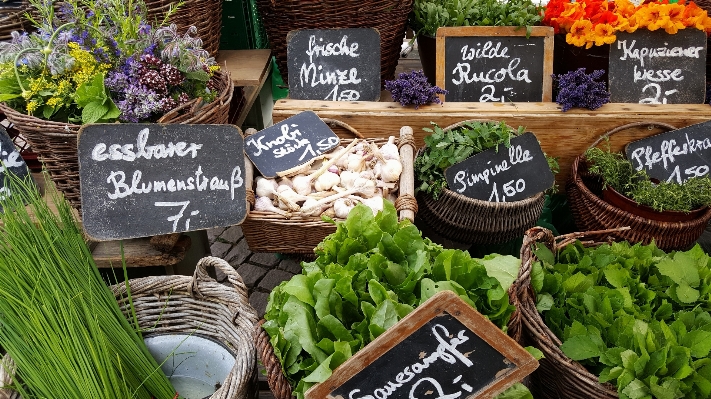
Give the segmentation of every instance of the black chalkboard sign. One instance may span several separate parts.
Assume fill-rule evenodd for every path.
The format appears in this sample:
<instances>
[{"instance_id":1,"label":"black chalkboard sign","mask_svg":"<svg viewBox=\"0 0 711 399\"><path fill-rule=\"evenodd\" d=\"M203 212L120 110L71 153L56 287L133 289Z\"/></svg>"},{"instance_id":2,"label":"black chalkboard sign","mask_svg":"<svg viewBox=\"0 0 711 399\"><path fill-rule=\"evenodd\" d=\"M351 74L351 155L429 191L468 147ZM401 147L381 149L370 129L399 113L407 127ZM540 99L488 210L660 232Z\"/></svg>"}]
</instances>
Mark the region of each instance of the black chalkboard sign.
<instances>
[{"instance_id":1,"label":"black chalkboard sign","mask_svg":"<svg viewBox=\"0 0 711 399\"><path fill-rule=\"evenodd\" d=\"M701 177L709 174L711 163L711 121L709 121L649 137L629 143L625 148L626 157L631 161L636 170L645 170L650 177L663 181L671 181L680 184L692 177Z\"/></svg>"},{"instance_id":2,"label":"black chalkboard sign","mask_svg":"<svg viewBox=\"0 0 711 399\"><path fill-rule=\"evenodd\" d=\"M412 398L490 398L517 382L537 368L538 362L518 344L451 291L442 291L431 298L333 371L331 377L322 383L315 385L305 393L306 399L369 398L407 399Z\"/></svg>"},{"instance_id":3,"label":"black chalkboard sign","mask_svg":"<svg viewBox=\"0 0 711 399\"><path fill-rule=\"evenodd\" d=\"M322 30L312 29L291 31L287 36L287 56L289 91L289 97L293 99L343 101L378 101L381 93L380 70L381 50L379 33L374 28L353 28L351 29L328 29Z\"/></svg>"},{"instance_id":4,"label":"black chalkboard sign","mask_svg":"<svg viewBox=\"0 0 711 399\"><path fill-rule=\"evenodd\" d=\"M245 163L243 137L238 127L230 125L95 124L82 127L78 137L78 153L83 225L86 232L92 239L100 241L140 237L241 224L247 211L246 191L244 183Z\"/></svg>"},{"instance_id":5,"label":"black chalkboard sign","mask_svg":"<svg viewBox=\"0 0 711 399\"><path fill-rule=\"evenodd\" d=\"M494 202L508 202L522 200L550 188L554 183L554 176L550 169L537 139L533 133L528 132L511 140L511 148L506 148L503 144L472 156L446 169L445 174L449 189L471 198Z\"/></svg>"},{"instance_id":6,"label":"black chalkboard sign","mask_svg":"<svg viewBox=\"0 0 711 399\"><path fill-rule=\"evenodd\" d=\"M461 102L532 102L551 101L552 97L551 79L553 58L553 29L549 27L533 27L530 37L526 38L526 28L516 29L512 27L445 27L437 29L437 85L447 90L446 100Z\"/></svg>"},{"instance_id":7,"label":"black chalkboard sign","mask_svg":"<svg viewBox=\"0 0 711 399\"><path fill-rule=\"evenodd\" d=\"M640 29L633 33L617 32L617 40L610 46L609 69L609 88L611 95L610 102L617 103L671 104L704 104L706 89L705 83L707 44L706 33L697 29L689 28L680 30L674 34L669 34L662 30L652 31Z\"/></svg>"},{"instance_id":8,"label":"black chalkboard sign","mask_svg":"<svg viewBox=\"0 0 711 399\"><path fill-rule=\"evenodd\" d=\"M273 178L279 173L303 164L318 156L331 150L340 144L340 139L313 111L304 111L248 137L245 142L245 148L247 155L263 176L269 178Z\"/></svg>"},{"instance_id":9,"label":"black chalkboard sign","mask_svg":"<svg viewBox=\"0 0 711 399\"><path fill-rule=\"evenodd\" d=\"M8 174L11 173L15 175L24 181L28 181L29 169L14 145L6 130L0 125L0 162L2 163L0 166L0 199L3 199L13 194L10 190L10 188L5 185ZM0 212L2 212L2 206L0 206Z\"/></svg>"}]
</instances>

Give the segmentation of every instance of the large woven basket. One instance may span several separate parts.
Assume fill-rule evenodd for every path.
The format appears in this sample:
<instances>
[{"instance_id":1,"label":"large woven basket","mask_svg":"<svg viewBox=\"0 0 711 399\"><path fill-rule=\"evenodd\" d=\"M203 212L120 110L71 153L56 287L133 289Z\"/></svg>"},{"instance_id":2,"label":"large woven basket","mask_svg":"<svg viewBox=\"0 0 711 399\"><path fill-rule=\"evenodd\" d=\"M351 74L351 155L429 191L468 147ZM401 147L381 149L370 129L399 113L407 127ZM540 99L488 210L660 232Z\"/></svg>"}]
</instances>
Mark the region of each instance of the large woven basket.
<instances>
[{"instance_id":1,"label":"large woven basket","mask_svg":"<svg viewBox=\"0 0 711 399\"><path fill-rule=\"evenodd\" d=\"M588 174L586 160L582 155L573 160L571 175L566 185L566 192L577 227L581 230L586 231L609 229L630 225L631 229L614 233L616 238L634 243L640 242L648 245L653 239L658 248L666 251L673 250L685 250L691 247L703 233L711 217L711 207L695 220L680 222L667 222L647 219L621 209L610 204L602 199L602 183L598 177ZM660 123L648 123L638 122L621 126L608 132L589 147L594 147L603 139L626 129L650 126L661 128L665 130L674 130L673 126Z\"/></svg>"},{"instance_id":2,"label":"large woven basket","mask_svg":"<svg viewBox=\"0 0 711 399\"><path fill-rule=\"evenodd\" d=\"M171 17L168 22L177 25L179 33L184 34L191 25L197 27L197 36L201 38L203 44L202 48L209 52L211 56L216 57L219 51L222 25L222 18L223 0L183 0L183 5ZM178 2L174 0L146 0L147 13L149 21L155 25L155 22L162 23L171 5L173 5Z\"/></svg>"},{"instance_id":3,"label":"large woven basket","mask_svg":"<svg viewBox=\"0 0 711 399\"><path fill-rule=\"evenodd\" d=\"M417 196L419 211L418 217L431 229L443 238L464 244L476 244L483 245L504 243L521 236L528 229L535 225L542 212L545 201L545 196L543 192L523 200L510 202L491 202L470 198L448 189L444 188L437 200L427 193L419 192ZM442 131L449 131L462 126L470 122L485 122L477 120L466 120L446 127ZM424 151L424 146L418 152Z\"/></svg>"},{"instance_id":4,"label":"large woven basket","mask_svg":"<svg viewBox=\"0 0 711 399\"><path fill-rule=\"evenodd\" d=\"M323 221L318 217L293 216L290 220L272 212L260 212L251 210L242 225L242 229L248 245L251 250L257 252L271 252L301 254L312 254L315 247L327 236L337 230L335 225ZM398 143L403 169L400 181L398 196L395 206L401 219L408 218L413 221L418 206L414 197L414 177L412 169L412 162L415 148L411 128L405 126L401 131L400 139ZM363 138L355 129L340 121L325 119L328 124L336 124L349 130L357 137ZM254 206L254 193L251 188L251 179L247 179L250 183L246 185L251 208ZM379 145L386 143L388 139L367 139ZM354 139L345 139L340 142L345 145L349 144Z\"/></svg>"},{"instance_id":5,"label":"large woven basket","mask_svg":"<svg viewBox=\"0 0 711 399\"><path fill-rule=\"evenodd\" d=\"M79 177L79 169L77 149L77 135L81 125L44 120L21 113L9 107L5 103L0 103L0 113L4 113L8 119L29 143L32 149L49 173L56 187L77 210L81 210L81 201ZM190 124L226 124L228 120L229 109L234 85L228 73L222 72L217 73L219 95L212 103L202 105L200 99L195 99L165 114L157 123Z\"/></svg>"},{"instance_id":6,"label":"large woven basket","mask_svg":"<svg viewBox=\"0 0 711 399\"><path fill-rule=\"evenodd\" d=\"M385 80L393 80L406 28L407 18L412 6L413 0L375 0L359 1L337 0L257 0L257 4L268 35L271 49L275 55L279 69L285 82L288 82L287 51L287 35L289 31L301 29L366 28L376 28L381 36L381 87Z\"/></svg>"},{"instance_id":7,"label":"large woven basket","mask_svg":"<svg viewBox=\"0 0 711 399\"><path fill-rule=\"evenodd\" d=\"M240 275L224 260L214 257L205 257L199 261L192 277L186 276L156 276L129 280L131 294L139 325L144 335L173 333L178 334L195 334L211 338L223 344L235 354L236 361L226 381L209 399L246 399L255 397L257 392L257 382L256 353L254 341L254 326L258 320L256 312L248 301L248 291ZM125 314L129 317L130 311L125 284L118 284L110 287ZM210 276L209 271L211 267L227 276L225 283L220 283Z\"/></svg>"},{"instance_id":8,"label":"large woven basket","mask_svg":"<svg viewBox=\"0 0 711 399\"><path fill-rule=\"evenodd\" d=\"M531 377L531 389L535 398L580 399L618 399L617 389L610 383L600 384L597 376L590 373L579 363L568 358L559 348L562 343L546 325L536 308L535 295L531 287L531 279L532 265L538 260L533 252L537 243L542 243L554 252L583 237L594 237L599 241L582 241L584 246L596 246L613 240L612 235L617 234L616 230L606 230L582 233L573 233L554 238L552 232L542 227L533 227L525 233L521 250L521 267L518 278L510 291L512 302L520 313L523 332L523 342L536 347L543 352L544 358L539 361L539 367Z\"/></svg>"}]
</instances>

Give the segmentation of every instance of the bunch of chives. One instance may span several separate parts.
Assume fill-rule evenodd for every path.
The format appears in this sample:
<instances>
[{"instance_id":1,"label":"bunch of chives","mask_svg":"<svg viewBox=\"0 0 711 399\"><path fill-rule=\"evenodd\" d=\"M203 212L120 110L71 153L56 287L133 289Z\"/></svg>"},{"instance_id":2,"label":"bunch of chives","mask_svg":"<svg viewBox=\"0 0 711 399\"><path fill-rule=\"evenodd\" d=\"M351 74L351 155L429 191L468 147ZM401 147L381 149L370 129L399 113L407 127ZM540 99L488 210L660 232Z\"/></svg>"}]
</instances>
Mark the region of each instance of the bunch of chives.
<instances>
[{"instance_id":1,"label":"bunch of chives","mask_svg":"<svg viewBox=\"0 0 711 399\"><path fill-rule=\"evenodd\" d=\"M69 204L55 193L53 199L58 211L55 215L33 185L12 175L4 179L12 195L0 201L5 213L0 213L0 346L6 350L17 366L14 388L23 398L102 399L172 399L176 392L148 351L142 339L125 318L111 292L103 282ZM26 202L33 216L25 209Z\"/></svg>"}]
</instances>

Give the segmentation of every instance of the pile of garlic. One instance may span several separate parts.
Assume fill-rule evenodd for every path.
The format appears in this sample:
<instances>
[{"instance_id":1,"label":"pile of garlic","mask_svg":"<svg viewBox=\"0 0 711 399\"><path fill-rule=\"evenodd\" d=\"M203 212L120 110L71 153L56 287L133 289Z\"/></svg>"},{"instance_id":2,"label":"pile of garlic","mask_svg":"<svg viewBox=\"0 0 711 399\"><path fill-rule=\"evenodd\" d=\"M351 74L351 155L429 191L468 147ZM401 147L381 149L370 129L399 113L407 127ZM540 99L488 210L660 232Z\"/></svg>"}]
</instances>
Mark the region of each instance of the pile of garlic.
<instances>
[{"instance_id":1,"label":"pile of garlic","mask_svg":"<svg viewBox=\"0 0 711 399\"><path fill-rule=\"evenodd\" d=\"M299 170L278 179L267 179L261 176L256 178L256 196L255 211L263 211L276 213L288 218L295 216L307 217L325 215L334 218L345 219L356 204L361 202L371 208L375 214L382 209L383 198L395 202L401 172L403 168L394 136L390 136L388 142L379 148L376 144L361 140L355 140L347 147L340 146L330 153L322 155Z\"/></svg>"}]
</instances>

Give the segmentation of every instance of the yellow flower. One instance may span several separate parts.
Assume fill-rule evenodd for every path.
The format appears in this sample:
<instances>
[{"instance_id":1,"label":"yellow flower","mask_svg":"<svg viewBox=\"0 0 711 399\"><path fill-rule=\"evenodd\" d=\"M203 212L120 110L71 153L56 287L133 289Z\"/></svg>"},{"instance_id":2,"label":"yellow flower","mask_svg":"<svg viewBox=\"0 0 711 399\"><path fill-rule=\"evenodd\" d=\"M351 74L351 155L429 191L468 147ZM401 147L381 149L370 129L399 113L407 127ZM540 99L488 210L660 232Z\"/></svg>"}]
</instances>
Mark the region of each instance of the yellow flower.
<instances>
[{"instance_id":1,"label":"yellow flower","mask_svg":"<svg viewBox=\"0 0 711 399\"><path fill-rule=\"evenodd\" d=\"M58 97L52 97L46 101L46 104L49 106L54 107L62 103L62 99Z\"/></svg>"},{"instance_id":2,"label":"yellow flower","mask_svg":"<svg viewBox=\"0 0 711 399\"><path fill-rule=\"evenodd\" d=\"M570 31L566 36L567 43L580 47L586 44L589 44L588 49L592 44L591 36L592 30L592 23L588 20L578 20L571 26Z\"/></svg>"},{"instance_id":3,"label":"yellow flower","mask_svg":"<svg viewBox=\"0 0 711 399\"><path fill-rule=\"evenodd\" d=\"M70 48L69 53L75 60L75 65L73 69L73 73L72 80L75 82L76 86L79 86L87 81L91 78L98 72L103 69L103 66L99 66L98 62L95 59L88 51L81 49L77 43L71 42L66 45Z\"/></svg>"},{"instance_id":4,"label":"yellow flower","mask_svg":"<svg viewBox=\"0 0 711 399\"><path fill-rule=\"evenodd\" d=\"M212 65L208 67L211 73L213 73L220 70L220 66L218 65Z\"/></svg>"},{"instance_id":5,"label":"yellow flower","mask_svg":"<svg viewBox=\"0 0 711 399\"><path fill-rule=\"evenodd\" d=\"M594 27L594 34L592 35L595 45L600 46L604 44L609 44L613 43L616 39L615 33L615 29L609 24L599 24Z\"/></svg>"},{"instance_id":6,"label":"yellow flower","mask_svg":"<svg viewBox=\"0 0 711 399\"><path fill-rule=\"evenodd\" d=\"M39 108L40 104L37 100L32 100L28 102L26 107L27 109L28 114L31 114Z\"/></svg>"}]
</instances>

